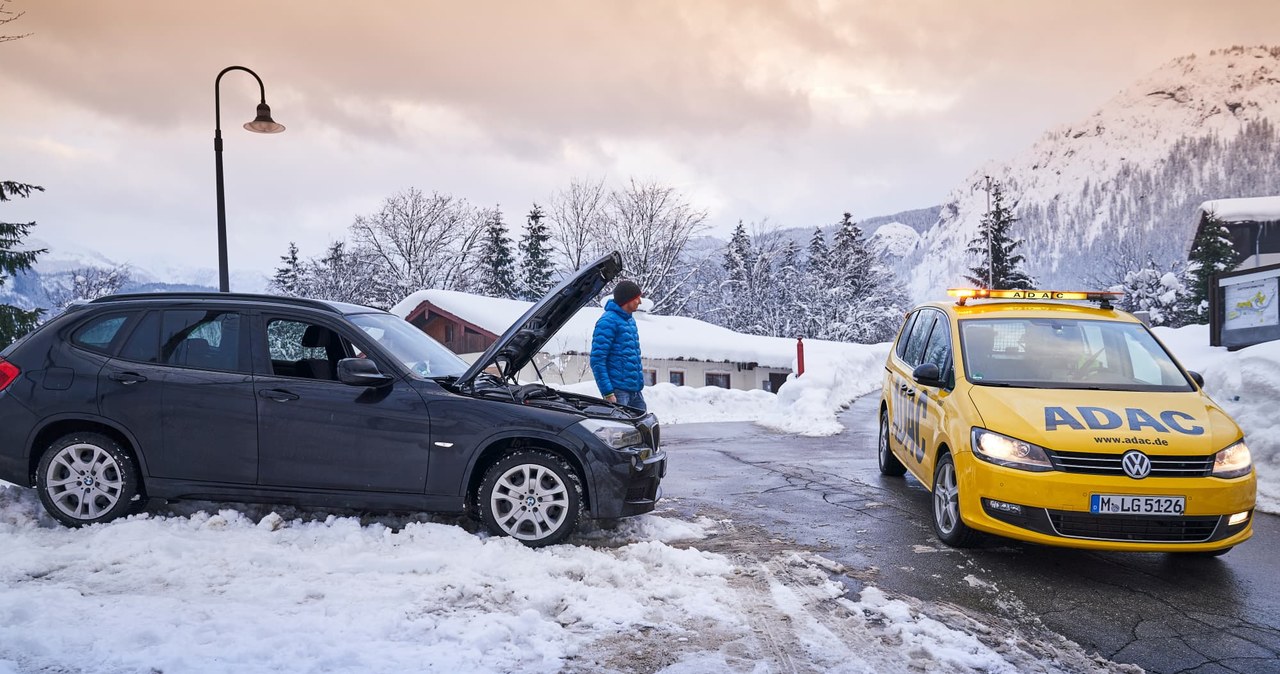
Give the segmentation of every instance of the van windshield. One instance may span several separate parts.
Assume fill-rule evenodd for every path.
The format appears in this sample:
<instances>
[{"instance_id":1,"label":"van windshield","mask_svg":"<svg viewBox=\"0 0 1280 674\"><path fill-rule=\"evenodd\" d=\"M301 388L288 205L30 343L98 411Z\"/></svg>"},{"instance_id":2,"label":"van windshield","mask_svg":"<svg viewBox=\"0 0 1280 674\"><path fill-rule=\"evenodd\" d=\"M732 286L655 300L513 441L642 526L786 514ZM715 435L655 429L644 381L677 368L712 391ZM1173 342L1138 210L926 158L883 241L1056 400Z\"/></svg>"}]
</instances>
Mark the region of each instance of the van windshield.
<instances>
[{"instance_id":1,"label":"van windshield","mask_svg":"<svg viewBox=\"0 0 1280 674\"><path fill-rule=\"evenodd\" d=\"M976 385L1139 391L1190 391L1194 389L1175 361L1142 325L1128 322L1061 318L974 318L960 321L963 369L967 380Z\"/></svg>"}]
</instances>

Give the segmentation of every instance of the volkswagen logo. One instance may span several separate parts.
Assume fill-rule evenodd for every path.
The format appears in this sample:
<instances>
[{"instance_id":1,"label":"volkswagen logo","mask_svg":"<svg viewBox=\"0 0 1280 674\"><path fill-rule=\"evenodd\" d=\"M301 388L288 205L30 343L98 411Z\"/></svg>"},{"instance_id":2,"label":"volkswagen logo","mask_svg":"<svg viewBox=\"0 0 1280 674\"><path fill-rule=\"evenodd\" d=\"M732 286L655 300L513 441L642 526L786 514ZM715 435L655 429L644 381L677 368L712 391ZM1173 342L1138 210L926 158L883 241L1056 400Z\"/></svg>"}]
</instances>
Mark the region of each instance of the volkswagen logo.
<instances>
[{"instance_id":1,"label":"volkswagen logo","mask_svg":"<svg viewBox=\"0 0 1280 674\"><path fill-rule=\"evenodd\" d=\"M1141 479L1146 477L1150 474L1151 468L1151 462L1149 458L1140 451L1132 450L1125 453L1122 458L1122 464L1125 474L1134 479Z\"/></svg>"}]
</instances>

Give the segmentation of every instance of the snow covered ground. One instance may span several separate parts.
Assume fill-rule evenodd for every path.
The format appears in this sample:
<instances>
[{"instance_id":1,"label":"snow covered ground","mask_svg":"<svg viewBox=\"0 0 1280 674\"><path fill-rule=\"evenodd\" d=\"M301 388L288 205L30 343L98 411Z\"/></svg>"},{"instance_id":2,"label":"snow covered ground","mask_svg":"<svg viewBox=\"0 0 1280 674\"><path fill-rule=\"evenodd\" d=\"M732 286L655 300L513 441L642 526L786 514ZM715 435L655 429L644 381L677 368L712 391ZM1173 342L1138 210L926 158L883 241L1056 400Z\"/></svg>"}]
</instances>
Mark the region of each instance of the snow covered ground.
<instances>
[{"instance_id":1,"label":"snow covered ground","mask_svg":"<svg viewBox=\"0 0 1280 674\"><path fill-rule=\"evenodd\" d=\"M44 514L34 492L0 483L0 673L267 672L454 672L659 671L671 674L711 671L764 672L795 668L840 672L932 671L977 672L1138 671L1094 659L1070 642L993 629L959 613L867 587L852 594L834 579L843 570L811 553L763 550L753 539L714 553L703 542L734 528L729 521L683 521L668 510L624 521L616 530L588 529L563 545L537 551L481 532L469 521L421 516L394 517L201 503L158 506L130 519L78 530L63 529ZM832 434L841 431L835 415L854 398L878 389L887 344L808 353L808 372L774 394L660 385L646 391L648 402L666 423L741 420L795 433ZM1156 332L1188 367L1204 373L1210 393L1244 426L1258 468L1260 509L1280 513L1280 421L1272 411L1280 396L1280 342L1232 352L1208 347L1207 327L1193 326Z\"/></svg>"}]
</instances>

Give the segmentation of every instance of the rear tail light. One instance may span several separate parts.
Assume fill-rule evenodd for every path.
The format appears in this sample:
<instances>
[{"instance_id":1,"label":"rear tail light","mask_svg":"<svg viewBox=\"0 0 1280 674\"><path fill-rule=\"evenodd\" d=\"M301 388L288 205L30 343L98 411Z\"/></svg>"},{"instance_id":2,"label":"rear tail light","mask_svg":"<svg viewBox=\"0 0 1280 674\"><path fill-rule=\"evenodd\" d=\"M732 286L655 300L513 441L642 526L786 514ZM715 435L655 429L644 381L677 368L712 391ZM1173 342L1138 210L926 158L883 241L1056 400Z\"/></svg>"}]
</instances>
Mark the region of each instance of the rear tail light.
<instances>
[{"instance_id":1,"label":"rear tail light","mask_svg":"<svg viewBox=\"0 0 1280 674\"><path fill-rule=\"evenodd\" d=\"M11 363L0 357L0 391L2 391L19 376L20 372L19 368Z\"/></svg>"}]
</instances>

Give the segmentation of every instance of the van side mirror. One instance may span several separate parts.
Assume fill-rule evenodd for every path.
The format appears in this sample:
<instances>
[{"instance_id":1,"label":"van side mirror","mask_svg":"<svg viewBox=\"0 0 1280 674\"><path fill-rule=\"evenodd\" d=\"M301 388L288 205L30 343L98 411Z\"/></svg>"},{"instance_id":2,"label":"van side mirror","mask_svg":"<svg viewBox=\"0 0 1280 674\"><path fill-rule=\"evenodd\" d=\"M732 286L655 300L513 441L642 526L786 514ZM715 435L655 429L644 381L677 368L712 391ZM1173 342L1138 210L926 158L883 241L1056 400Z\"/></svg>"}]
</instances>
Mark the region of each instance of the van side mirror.
<instances>
[{"instance_id":1,"label":"van side mirror","mask_svg":"<svg viewBox=\"0 0 1280 674\"><path fill-rule=\"evenodd\" d=\"M337 375L340 382L355 386L379 386L387 384L393 380L392 376L380 372L374 361L368 358L345 358L338 361L337 368Z\"/></svg>"},{"instance_id":2,"label":"van side mirror","mask_svg":"<svg viewBox=\"0 0 1280 674\"><path fill-rule=\"evenodd\" d=\"M1205 384L1203 376L1199 372L1193 371L1188 371L1188 374L1191 378L1197 385L1199 387L1203 389Z\"/></svg>"},{"instance_id":3,"label":"van side mirror","mask_svg":"<svg viewBox=\"0 0 1280 674\"><path fill-rule=\"evenodd\" d=\"M912 377L915 382L921 385L935 387L939 387L943 385L940 368L935 363L924 363L915 367L912 373Z\"/></svg>"}]
</instances>

